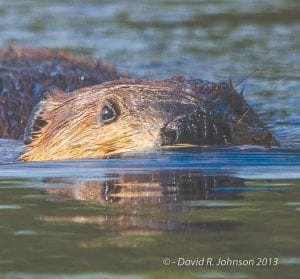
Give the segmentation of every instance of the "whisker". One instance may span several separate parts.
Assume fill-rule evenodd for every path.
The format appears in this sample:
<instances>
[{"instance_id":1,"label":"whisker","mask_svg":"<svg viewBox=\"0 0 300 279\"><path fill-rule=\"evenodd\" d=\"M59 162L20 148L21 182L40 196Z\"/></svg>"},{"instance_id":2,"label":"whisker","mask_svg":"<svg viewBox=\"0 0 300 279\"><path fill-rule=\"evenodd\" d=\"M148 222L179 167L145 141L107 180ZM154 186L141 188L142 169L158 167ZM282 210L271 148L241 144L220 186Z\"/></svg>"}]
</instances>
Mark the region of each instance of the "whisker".
<instances>
[{"instance_id":1,"label":"whisker","mask_svg":"<svg viewBox=\"0 0 300 279\"><path fill-rule=\"evenodd\" d=\"M241 121L245 118L247 114L251 111L252 107L249 107L248 109L237 122L235 126L232 128L234 129L238 126Z\"/></svg>"},{"instance_id":2,"label":"whisker","mask_svg":"<svg viewBox=\"0 0 300 279\"><path fill-rule=\"evenodd\" d=\"M244 76L240 79L238 81L234 86L235 89L238 86L248 78L258 71L263 69L261 68L268 63L271 59L271 58L269 59L264 62L259 66L249 73Z\"/></svg>"},{"instance_id":3,"label":"whisker","mask_svg":"<svg viewBox=\"0 0 300 279\"><path fill-rule=\"evenodd\" d=\"M244 84L240 92L240 94L242 97L245 89L245 84Z\"/></svg>"}]
</instances>

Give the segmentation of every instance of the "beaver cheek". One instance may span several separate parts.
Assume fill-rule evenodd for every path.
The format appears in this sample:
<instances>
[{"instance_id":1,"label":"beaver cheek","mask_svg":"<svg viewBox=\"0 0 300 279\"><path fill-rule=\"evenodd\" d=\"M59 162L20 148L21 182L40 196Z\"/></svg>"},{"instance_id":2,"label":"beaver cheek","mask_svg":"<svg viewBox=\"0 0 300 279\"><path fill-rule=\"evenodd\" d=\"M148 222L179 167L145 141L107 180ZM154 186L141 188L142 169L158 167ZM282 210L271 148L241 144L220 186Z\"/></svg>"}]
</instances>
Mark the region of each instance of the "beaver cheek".
<instances>
[{"instance_id":1,"label":"beaver cheek","mask_svg":"<svg viewBox=\"0 0 300 279\"><path fill-rule=\"evenodd\" d=\"M260 133L259 133L253 137L252 138L252 144L259 145L267 147L275 146L279 146L280 145L273 137L272 133L269 133L271 132L265 130L261 130Z\"/></svg>"}]
</instances>

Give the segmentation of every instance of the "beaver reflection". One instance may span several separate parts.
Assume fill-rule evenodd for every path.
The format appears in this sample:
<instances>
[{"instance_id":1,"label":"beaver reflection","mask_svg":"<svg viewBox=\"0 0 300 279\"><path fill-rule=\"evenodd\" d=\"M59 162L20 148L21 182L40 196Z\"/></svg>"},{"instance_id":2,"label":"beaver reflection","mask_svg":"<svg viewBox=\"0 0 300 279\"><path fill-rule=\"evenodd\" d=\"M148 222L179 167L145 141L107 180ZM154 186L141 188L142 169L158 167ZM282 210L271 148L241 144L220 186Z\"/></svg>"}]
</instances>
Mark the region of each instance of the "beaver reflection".
<instances>
[{"instance_id":1,"label":"beaver reflection","mask_svg":"<svg viewBox=\"0 0 300 279\"><path fill-rule=\"evenodd\" d=\"M47 180L47 187L44 191L48 194L53 195L49 199L53 202L63 202L69 200L76 200L99 204L105 207L111 207L122 210L117 215L99 216L89 216L59 217L49 216L42 219L49 221L62 221L95 224L103 228L121 232L148 233L177 230L176 231L196 231L200 230L211 231L232 229L236 224L224 221L218 222L185 222L177 220L162 219L156 214L180 211L187 211L197 207L207 207L204 201L211 201L241 199L237 191L230 191L230 187L239 187L243 186L243 179L225 175L216 175L212 176L189 170L162 170L155 172L130 174L132 173L110 175L105 181L81 181L59 180L57 179ZM52 183L56 185L59 183L64 183L63 187L51 187Z\"/></svg>"},{"instance_id":2,"label":"beaver reflection","mask_svg":"<svg viewBox=\"0 0 300 279\"><path fill-rule=\"evenodd\" d=\"M216 176L204 175L198 172L179 170L170 171L164 170L156 172L136 174L117 174L111 175L104 181L91 181L65 180L59 179L46 180L49 184L65 183L65 187L54 188L50 187L45 190L48 194L54 194L56 201L62 200L63 201L70 199L99 203L104 206L117 206L145 204L158 204L162 205L178 203L181 201L211 200L233 199L238 197L236 192L226 191L215 191L216 188L221 188L243 186L243 179L235 177L223 175Z\"/></svg>"}]
</instances>

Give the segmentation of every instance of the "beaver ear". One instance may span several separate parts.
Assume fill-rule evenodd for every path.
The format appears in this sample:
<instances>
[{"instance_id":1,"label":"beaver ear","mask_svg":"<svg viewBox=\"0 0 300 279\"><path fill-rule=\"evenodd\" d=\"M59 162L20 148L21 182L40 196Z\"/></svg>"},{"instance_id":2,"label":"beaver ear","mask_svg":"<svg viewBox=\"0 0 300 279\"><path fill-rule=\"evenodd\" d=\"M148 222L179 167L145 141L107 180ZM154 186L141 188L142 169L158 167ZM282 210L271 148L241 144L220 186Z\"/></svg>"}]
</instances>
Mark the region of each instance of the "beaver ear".
<instances>
[{"instance_id":1,"label":"beaver ear","mask_svg":"<svg viewBox=\"0 0 300 279\"><path fill-rule=\"evenodd\" d=\"M51 112L61 101L65 97L66 93L60 89L56 87L48 87L41 93L40 100L35 106L32 111L27 123L24 134L24 142L26 145L29 144L39 136L42 128L48 124L51 117Z\"/></svg>"}]
</instances>

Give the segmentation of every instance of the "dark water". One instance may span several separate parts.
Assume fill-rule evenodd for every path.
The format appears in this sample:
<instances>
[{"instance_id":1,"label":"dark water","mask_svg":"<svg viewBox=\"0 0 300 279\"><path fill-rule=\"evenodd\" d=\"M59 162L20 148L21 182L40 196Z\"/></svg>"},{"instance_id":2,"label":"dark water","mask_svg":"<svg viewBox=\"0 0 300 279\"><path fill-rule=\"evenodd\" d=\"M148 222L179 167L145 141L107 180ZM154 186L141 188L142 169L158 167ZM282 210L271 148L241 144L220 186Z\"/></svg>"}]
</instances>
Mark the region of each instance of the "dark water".
<instances>
[{"instance_id":1,"label":"dark water","mask_svg":"<svg viewBox=\"0 0 300 279\"><path fill-rule=\"evenodd\" d=\"M89 55L117 65L121 71L137 77L158 79L176 75L194 76L212 80L227 80L231 78L236 83L248 73L260 68L238 86L239 90L245 85L245 96L283 145L279 148L269 149L245 147L211 149L183 148L166 149L120 158L79 161L36 163L21 163L14 160L22 148L20 142L0 140L0 278L211 278L299 278L300 266L300 112L299 108L300 92L300 2L295 0L253 1L219 1L172 0L166 1L36 1L32 0L16 1L0 0L0 47L4 48L11 44L16 46L65 48L77 53ZM243 265L230 264L230 260L243 260ZM219 257L227 263L218 266Z\"/></svg>"}]
</instances>

